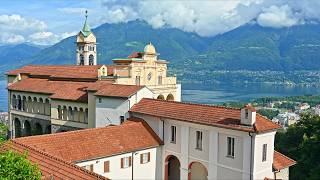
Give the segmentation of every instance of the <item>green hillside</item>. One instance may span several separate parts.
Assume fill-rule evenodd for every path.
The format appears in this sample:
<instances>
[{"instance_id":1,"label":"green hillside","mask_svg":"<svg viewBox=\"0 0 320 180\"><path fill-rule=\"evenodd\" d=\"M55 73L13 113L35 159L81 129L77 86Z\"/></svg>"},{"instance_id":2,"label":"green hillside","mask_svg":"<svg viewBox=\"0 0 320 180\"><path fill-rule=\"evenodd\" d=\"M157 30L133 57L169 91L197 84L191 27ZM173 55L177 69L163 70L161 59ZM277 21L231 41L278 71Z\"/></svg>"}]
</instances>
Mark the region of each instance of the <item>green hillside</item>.
<instances>
[{"instance_id":1,"label":"green hillside","mask_svg":"<svg viewBox=\"0 0 320 180\"><path fill-rule=\"evenodd\" d=\"M194 33L185 32L175 28L168 28L154 29L144 21L138 20L126 23L110 24L104 24L92 30L97 37L98 45L97 47L99 64L110 64L113 58L128 56L132 51L142 51L145 45L150 42L154 43L162 59L166 59L170 61L171 71L179 76L184 76L184 80L201 78L215 71L283 71L281 72L292 71L312 70L316 71L320 69L320 25L315 24L309 25L294 26L290 28L275 29L262 27L255 24L248 24L223 34L213 37L201 37ZM75 64L75 37L69 37L54 45L29 56L21 56L22 60L19 61L13 60L6 64L2 64L1 71L21 65L32 63L33 64Z\"/></svg>"}]
</instances>

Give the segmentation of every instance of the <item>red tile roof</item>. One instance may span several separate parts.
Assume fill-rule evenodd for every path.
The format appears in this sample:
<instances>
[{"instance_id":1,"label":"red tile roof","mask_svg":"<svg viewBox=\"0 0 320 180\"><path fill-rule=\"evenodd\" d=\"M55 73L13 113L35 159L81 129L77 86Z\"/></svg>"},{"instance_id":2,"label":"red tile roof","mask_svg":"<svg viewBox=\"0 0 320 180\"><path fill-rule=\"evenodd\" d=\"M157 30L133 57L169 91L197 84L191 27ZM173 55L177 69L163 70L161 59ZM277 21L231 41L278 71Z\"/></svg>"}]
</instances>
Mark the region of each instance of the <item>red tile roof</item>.
<instances>
[{"instance_id":1,"label":"red tile roof","mask_svg":"<svg viewBox=\"0 0 320 180\"><path fill-rule=\"evenodd\" d=\"M142 58L143 54L143 52L134 52L127 57L129 58Z\"/></svg>"},{"instance_id":2,"label":"red tile roof","mask_svg":"<svg viewBox=\"0 0 320 180\"><path fill-rule=\"evenodd\" d=\"M39 149L49 154L51 154L70 162L75 162L83 160L95 159L101 157L106 157L118 154L120 154L159 146L162 143L158 136L154 133L147 123L139 119L130 119L124 124L116 126L111 126L100 128L82 130L53 134L19 138L14 140L20 143L27 144L34 148Z\"/></svg>"},{"instance_id":3,"label":"red tile roof","mask_svg":"<svg viewBox=\"0 0 320 180\"><path fill-rule=\"evenodd\" d=\"M83 102L87 102L87 92L84 90L90 85L94 83L92 82L83 82L61 81L51 81L47 79L29 78L27 78L22 80L8 86L8 90L15 91L31 92L36 93L41 93L50 95L49 97L53 99L59 99L75 101Z\"/></svg>"},{"instance_id":4,"label":"red tile roof","mask_svg":"<svg viewBox=\"0 0 320 180\"><path fill-rule=\"evenodd\" d=\"M58 99L74 101L81 102L87 102L88 98L87 90L95 91L95 95L99 96L118 97L125 97L123 98L129 97L144 87L145 86L125 85L112 84L112 82L99 80L95 82L84 82L62 81L54 81L46 79L32 78L27 78L22 80L8 86L8 90L14 91L18 91L38 93L48 94L50 98L54 99Z\"/></svg>"},{"instance_id":5,"label":"red tile roof","mask_svg":"<svg viewBox=\"0 0 320 180\"><path fill-rule=\"evenodd\" d=\"M87 66L65 65L29 65L7 72L7 75L16 75L20 73L28 74L32 76L45 76L53 78L58 78L79 79L97 79L98 73L98 69L103 65ZM108 65L107 70L108 75L112 75L113 73L113 67Z\"/></svg>"},{"instance_id":6,"label":"red tile roof","mask_svg":"<svg viewBox=\"0 0 320 180\"><path fill-rule=\"evenodd\" d=\"M295 164L297 164L295 163L297 162L292 159L276 151L274 151L273 165L273 169L277 171L278 171L285 168L289 167Z\"/></svg>"},{"instance_id":7,"label":"red tile roof","mask_svg":"<svg viewBox=\"0 0 320 180\"><path fill-rule=\"evenodd\" d=\"M47 154L47 153L24 144L20 143L15 140L11 140L1 147L2 151L11 150L18 153L24 153L25 151L29 152L27 157L32 163L37 164L42 174L42 179L61 179L88 180L107 179L107 178L77 166L60 158Z\"/></svg>"},{"instance_id":8,"label":"red tile roof","mask_svg":"<svg viewBox=\"0 0 320 180\"><path fill-rule=\"evenodd\" d=\"M229 108L218 106L214 106L197 104L169 101L144 98L138 103L133 106L129 111L133 113L138 113L150 115L159 117L163 117L176 120L189 122L212 126L237 130L249 132L255 132L257 133L269 131L273 131L281 127L279 125L274 123L262 116L257 113L256 120L254 126L246 126L240 124L240 117L241 113L240 109L233 108Z\"/></svg>"},{"instance_id":9,"label":"red tile roof","mask_svg":"<svg viewBox=\"0 0 320 180\"><path fill-rule=\"evenodd\" d=\"M97 81L97 82L88 87L87 90L95 91L95 94L93 94L97 96L112 97L129 97L131 96L141 89L145 87L145 86L128 85L112 84L108 83L108 80L107 82L101 81Z\"/></svg>"}]
</instances>

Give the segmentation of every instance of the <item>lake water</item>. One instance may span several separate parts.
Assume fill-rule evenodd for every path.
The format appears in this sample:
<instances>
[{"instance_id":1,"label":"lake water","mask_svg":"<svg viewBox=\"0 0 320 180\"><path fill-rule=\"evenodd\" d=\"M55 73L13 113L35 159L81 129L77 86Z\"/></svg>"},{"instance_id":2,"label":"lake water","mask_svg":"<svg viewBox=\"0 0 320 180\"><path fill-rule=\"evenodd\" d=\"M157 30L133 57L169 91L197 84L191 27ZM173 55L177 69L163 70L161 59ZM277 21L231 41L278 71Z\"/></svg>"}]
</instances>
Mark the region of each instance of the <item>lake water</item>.
<instances>
[{"instance_id":1,"label":"lake water","mask_svg":"<svg viewBox=\"0 0 320 180\"><path fill-rule=\"evenodd\" d=\"M204 86L188 84L184 84L182 87L182 101L193 102L208 104L220 104L224 102L237 101L249 101L253 99L262 97L289 96L301 95L312 94L320 94L320 88L312 87L289 86L260 84L252 84L248 85L240 84L222 84L210 86ZM7 111L7 98L6 81L0 81L0 110Z\"/></svg>"}]
</instances>

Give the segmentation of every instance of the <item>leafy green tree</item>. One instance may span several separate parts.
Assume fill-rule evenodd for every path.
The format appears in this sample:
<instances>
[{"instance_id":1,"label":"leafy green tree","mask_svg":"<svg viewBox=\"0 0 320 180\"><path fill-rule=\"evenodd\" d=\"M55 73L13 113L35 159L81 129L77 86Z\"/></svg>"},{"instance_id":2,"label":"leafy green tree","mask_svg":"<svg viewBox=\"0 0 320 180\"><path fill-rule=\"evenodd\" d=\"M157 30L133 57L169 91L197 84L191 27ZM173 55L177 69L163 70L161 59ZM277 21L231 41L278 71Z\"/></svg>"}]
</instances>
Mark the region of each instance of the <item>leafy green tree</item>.
<instances>
[{"instance_id":1,"label":"leafy green tree","mask_svg":"<svg viewBox=\"0 0 320 180\"><path fill-rule=\"evenodd\" d=\"M260 114L267 117L267 118L271 120L279 114L279 111L278 110L266 109L259 109L258 112Z\"/></svg>"},{"instance_id":2,"label":"leafy green tree","mask_svg":"<svg viewBox=\"0 0 320 180\"><path fill-rule=\"evenodd\" d=\"M7 151L0 153L0 180L9 180L13 179L18 180L22 179L35 180L40 180L41 178L41 173L37 166L38 165L33 165L30 161L26 159L27 155L27 153L21 155L12 151Z\"/></svg>"},{"instance_id":3,"label":"leafy green tree","mask_svg":"<svg viewBox=\"0 0 320 180\"><path fill-rule=\"evenodd\" d=\"M276 149L288 156L296 160L297 164L290 169L290 179L304 180L305 179L320 179L320 158L319 154L320 150L320 116L314 115L310 114L303 114L299 122L295 124L290 126L287 131L277 133L276 138Z\"/></svg>"},{"instance_id":4,"label":"leafy green tree","mask_svg":"<svg viewBox=\"0 0 320 180\"><path fill-rule=\"evenodd\" d=\"M33 180L40 180L41 178L41 173L37 165L33 165L27 158L27 152L23 154L16 153L12 151L4 151L1 147L2 143L4 143L7 137L7 131L8 129L4 124L0 123L0 180L26 180L24 179Z\"/></svg>"},{"instance_id":5,"label":"leafy green tree","mask_svg":"<svg viewBox=\"0 0 320 180\"><path fill-rule=\"evenodd\" d=\"M0 143L6 140L7 139L7 135L8 129L6 125L2 123L0 123Z\"/></svg>"}]
</instances>

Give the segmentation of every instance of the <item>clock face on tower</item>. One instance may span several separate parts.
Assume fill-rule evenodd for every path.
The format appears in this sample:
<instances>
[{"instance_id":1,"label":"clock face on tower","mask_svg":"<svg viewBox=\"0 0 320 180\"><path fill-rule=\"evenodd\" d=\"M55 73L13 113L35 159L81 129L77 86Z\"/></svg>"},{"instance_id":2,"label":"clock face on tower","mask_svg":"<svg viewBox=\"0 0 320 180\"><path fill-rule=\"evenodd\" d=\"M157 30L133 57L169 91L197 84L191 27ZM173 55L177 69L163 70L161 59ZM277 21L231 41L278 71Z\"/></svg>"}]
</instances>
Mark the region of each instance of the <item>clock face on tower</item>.
<instances>
[{"instance_id":1,"label":"clock face on tower","mask_svg":"<svg viewBox=\"0 0 320 180\"><path fill-rule=\"evenodd\" d=\"M152 73L150 71L148 75L147 74L147 78L150 82L152 75Z\"/></svg>"}]
</instances>

